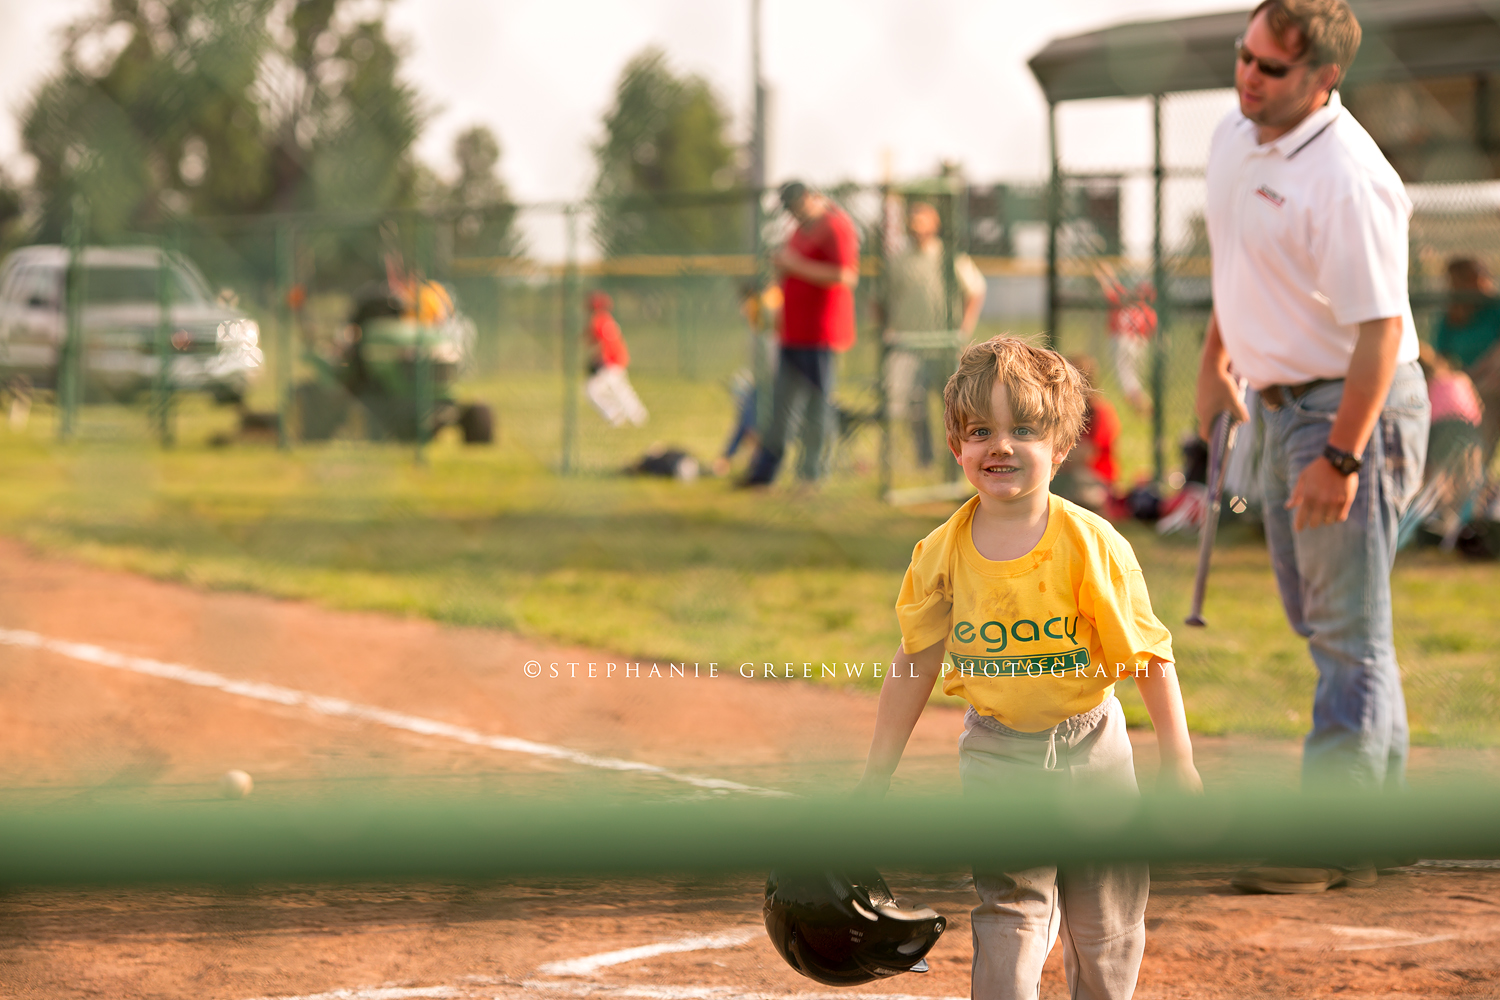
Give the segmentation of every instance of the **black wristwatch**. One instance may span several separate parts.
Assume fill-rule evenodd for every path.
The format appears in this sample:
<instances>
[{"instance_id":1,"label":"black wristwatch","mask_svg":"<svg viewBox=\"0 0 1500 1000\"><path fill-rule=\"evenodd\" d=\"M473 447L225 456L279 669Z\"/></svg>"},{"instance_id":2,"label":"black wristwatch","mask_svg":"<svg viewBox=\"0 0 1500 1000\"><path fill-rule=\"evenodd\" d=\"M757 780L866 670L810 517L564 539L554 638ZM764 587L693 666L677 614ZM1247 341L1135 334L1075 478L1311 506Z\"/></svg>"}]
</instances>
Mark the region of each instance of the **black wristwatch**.
<instances>
[{"instance_id":1,"label":"black wristwatch","mask_svg":"<svg viewBox=\"0 0 1500 1000\"><path fill-rule=\"evenodd\" d=\"M1328 444L1323 451L1323 457L1341 474L1346 476L1358 473L1362 465L1361 459L1353 454Z\"/></svg>"}]
</instances>

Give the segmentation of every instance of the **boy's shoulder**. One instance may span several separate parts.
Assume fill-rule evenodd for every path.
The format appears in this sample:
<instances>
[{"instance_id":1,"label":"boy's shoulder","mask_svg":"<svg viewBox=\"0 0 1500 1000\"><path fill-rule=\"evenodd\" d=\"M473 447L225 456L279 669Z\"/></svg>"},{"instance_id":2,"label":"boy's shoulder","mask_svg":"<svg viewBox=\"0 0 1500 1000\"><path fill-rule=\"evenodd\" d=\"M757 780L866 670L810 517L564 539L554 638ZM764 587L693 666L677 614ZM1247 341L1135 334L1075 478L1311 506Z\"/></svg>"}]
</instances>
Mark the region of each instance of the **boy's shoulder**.
<instances>
[{"instance_id":1,"label":"boy's shoulder","mask_svg":"<svg viewBox=\"0 0 1500 1000\"><path fill-rule=\"evenodd\" d=\"M1058 542L1102 553L1106 553L1116 561L1123 561L1129 565L1135 565L1136 561L1132 546L1107 519L1068 500L1054 495L1056 503L1053 509L1064 517L1064 526Z\"/></svg>"},{"instance_id":2,"label":"boy's shoulder","mask_svg":"<svg viewBox=\"0 0 1500 1000\"><path fill-rule=\"evenodd\" d=\"M977 494L968 499L945 520L924 537L921 544L925 546L938 541L945 541L957 537L959 531L970 523L980 498Z\"/></svg>"},{"instance_id":3,"label":"boy's shoulder","mask_svg":"<svg viewBox=\"0 0 1500 1000\"><path fill-rule=\"evenodd\" d=\"M912 560L914 564L919 561L928 562L936 558L943 559L956 557L961 532L967 529L979 499L977 494L959 507L955 512L916 543L913 549Z\"/></svg>"}]
</instances>

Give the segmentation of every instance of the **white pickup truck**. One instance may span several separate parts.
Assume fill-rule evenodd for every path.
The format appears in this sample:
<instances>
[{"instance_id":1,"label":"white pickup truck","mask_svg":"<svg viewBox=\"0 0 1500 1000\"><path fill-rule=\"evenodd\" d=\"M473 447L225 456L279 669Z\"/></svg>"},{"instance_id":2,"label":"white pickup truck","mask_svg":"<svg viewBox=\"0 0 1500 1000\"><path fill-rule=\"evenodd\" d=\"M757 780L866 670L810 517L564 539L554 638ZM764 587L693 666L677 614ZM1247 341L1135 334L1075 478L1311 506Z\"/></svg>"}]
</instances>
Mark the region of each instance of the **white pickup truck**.
<instances>
[{"instance_id":1,"label":"white pickup truck","mask_svg":"<svg viewBox=\"0 0 1500 1000\"><path fill-rule=\"evenodd\" d=\"M150 246L87 247L81 253L84 398L128 400L154 384L162 358L158 343L161 316L160 271L164 261L169 274L168 353L173 390L210 392L219 402L239 402L264 363L257 324L242 312L217 301L197 268L183 257ZM67 331L66 277L69 264L69 249L56 245L34 245L15 250L0 266L0 384L21 382L44 391L57 388L59 360Z\"/></svg>"}]
</instances>

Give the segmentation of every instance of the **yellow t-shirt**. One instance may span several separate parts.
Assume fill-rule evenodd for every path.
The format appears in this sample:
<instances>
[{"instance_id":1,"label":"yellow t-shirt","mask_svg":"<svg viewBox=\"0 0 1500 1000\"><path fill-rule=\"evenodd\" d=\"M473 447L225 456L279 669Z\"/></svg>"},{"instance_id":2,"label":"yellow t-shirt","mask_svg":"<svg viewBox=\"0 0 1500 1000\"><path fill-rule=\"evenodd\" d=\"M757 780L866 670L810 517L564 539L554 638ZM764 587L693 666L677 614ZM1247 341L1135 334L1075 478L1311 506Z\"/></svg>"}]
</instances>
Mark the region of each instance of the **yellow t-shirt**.
<instances>
[{"instance_id":1,"label":"yellow t-shirt","mask_svg":"<svg viewBox=\"0 0 1500 1000\"><path fill-rule=\"evenodd\" d=\"M1152 657L1171 662L1171 635L1153 613L1141 570L1129 545L1106 520L1054 495L1044 535L1030 553L1014 560L994 561L981 556L972 540L972 518L980 499L976 496L916 546L896 606L905 650L914 652L944 641L950 662L944 665L943 691L968 701L977 711L1021 732L1039 732L1100 705L1111 696L1117 677L1145 675Z\"/></svg>"}]
</instances>

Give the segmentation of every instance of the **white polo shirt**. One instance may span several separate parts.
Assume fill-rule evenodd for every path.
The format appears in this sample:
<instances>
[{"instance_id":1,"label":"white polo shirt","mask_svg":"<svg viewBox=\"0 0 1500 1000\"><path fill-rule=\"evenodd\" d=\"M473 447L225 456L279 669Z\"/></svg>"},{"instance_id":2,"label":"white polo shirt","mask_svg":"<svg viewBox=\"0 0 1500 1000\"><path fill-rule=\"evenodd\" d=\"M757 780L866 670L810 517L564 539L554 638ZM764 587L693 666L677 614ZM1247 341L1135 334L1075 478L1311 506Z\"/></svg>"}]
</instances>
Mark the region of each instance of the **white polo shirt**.
<instances>
[{"instance_id":1,"label":"white polo shirt","mask_svg":"<svg viewBox=\"0 0 1500 1000\"><path fill-rule=\"evenodd\" d=\"M1211 142L1207 171L1207 226L1212 256L1212 292L1220 333L1234 370L1258 389L1273 384L1291 384L1346 376L1361 322L1400 315L1404 327L1397 362L1417 359L1418 341L1407 291L1408 223L1413 208L1400 179L1364 128L1343 107L1336 91L1327 103L1278 140L1259 146L1255 125L1235 109L1218 125Z\"/></svg>"}]
</instances>

